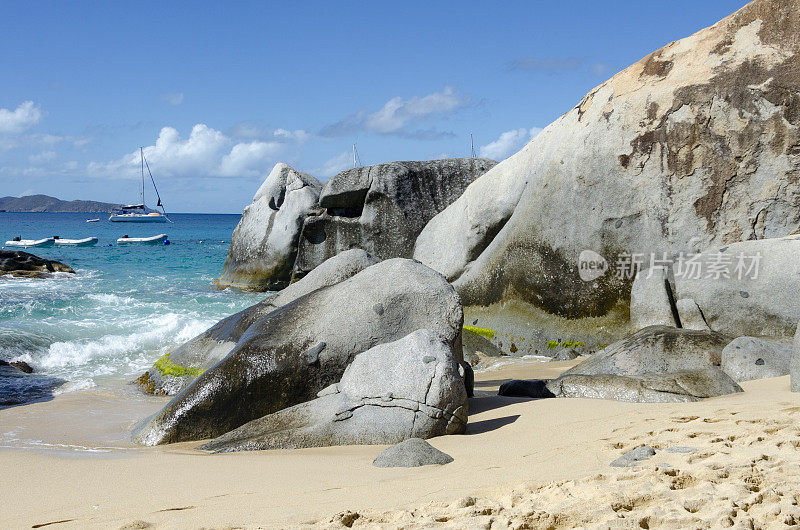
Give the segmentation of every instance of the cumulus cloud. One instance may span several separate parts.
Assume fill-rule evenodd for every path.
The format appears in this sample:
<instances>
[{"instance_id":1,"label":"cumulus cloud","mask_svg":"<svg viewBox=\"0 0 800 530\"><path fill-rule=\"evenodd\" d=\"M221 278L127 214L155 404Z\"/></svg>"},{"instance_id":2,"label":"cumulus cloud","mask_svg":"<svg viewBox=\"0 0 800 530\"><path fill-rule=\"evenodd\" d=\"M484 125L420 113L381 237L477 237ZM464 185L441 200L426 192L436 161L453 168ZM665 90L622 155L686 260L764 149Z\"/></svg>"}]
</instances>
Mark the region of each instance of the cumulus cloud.
<instances>
[{"instance_id":1,"label":"cumulus cloud","mask_svg":"<svg viewBox=\"0 0 800 530\"><path fill-rule=\"evenodd\" d=\"M170 127L162 127L155 144L144 148L145 156L153 169L161 176L176 178L229 177L254 177L264 174L282 152L286 142L266 141L237 142L229 136L204 124L195 124L188 138L182 138L177 129ZM94 176L135 178L139 173L139 151L137 150L114 161L103 163L93 162L88 165L88 172Z\"/></svg>"},{"instance_id":2,"label":"cumulus cloud","mask_svg":"<svg viewBox=\"0 0 800 530\"><path fill-rule=\"evenodd\" d=\"M479 147L480 156L489 158L500 161L515 153L531 139L539 133L542 129L535 127L529 129L521 128L504 132L494 141Z\"/></svg>"},{"instance_id":3,"label":"cumulus cloud","mask_svg":"<svg viewBox=\"0 0 800 530\"><path fill-rule=\"evenodd\" d=\"M424 139L438 138L453 133L441 133L433 129L420 131L409 128L418 122L438 116L444 116L453 113L470 103L469 97L460 94L449 86L445 86L443 90L423 96L418 96L407 99L400 97L395 97L386 102L381 108L370 112L362 110L342 120L323 127L320 132L320 136L340 136L353 134L362 131L373 132L386 135L394 135Z\"/></svg>"},{"instance_id":4,"label":"cumulus cloud","mask_svg":"<svg viewBox=\"0 0 800 530\"><path fill-rule=\"evenodd\" d=\"M171 105L175 106L180 105L183 101L185 95L181 92L177 93L169 93L161 95L161 100Z\"/></svg>"},{"instance_id":5,"label":"cumulus cloud","mask_svg":"<svg viewBox=\"0 0 800 530\"><path fill-rule=\"evenodd\" d=\"M14 134L22 132L36 125L42 119L42 112L39 106L35 105L33 101L25 101L18 106L15 110L10 110L6 108L0 108L0 133L10 134Z\"/></svg>"}]
</instances>

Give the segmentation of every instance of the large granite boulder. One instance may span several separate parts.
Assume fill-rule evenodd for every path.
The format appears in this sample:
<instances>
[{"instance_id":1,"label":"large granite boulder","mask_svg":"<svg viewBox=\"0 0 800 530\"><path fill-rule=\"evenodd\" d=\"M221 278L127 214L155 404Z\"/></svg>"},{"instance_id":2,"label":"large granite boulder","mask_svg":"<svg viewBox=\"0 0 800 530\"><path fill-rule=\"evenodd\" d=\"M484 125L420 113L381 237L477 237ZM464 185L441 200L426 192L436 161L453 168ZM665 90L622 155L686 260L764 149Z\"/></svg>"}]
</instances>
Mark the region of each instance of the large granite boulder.
<instances>
[{"instance_id":1,"label":"large granite boulder","mask_svg":"<svg viewBox=\"0 0 800 530\"><path fill-rule=\"evenodd\" d=\"M412 256L415 240L427 222L459 197L469 184L497 163L481 157L414 162L394 162L346 170L331 178L325 185L319 197L319 208L310 213L304 224L295 269L296 274L302 276L333 255L350 248L362 248L380 259Z\"/></svg>"},{"instance_id":2,"label":"large granite boulder","mask_svg":"<svg viewBox=\"0 0 800 530\"><path fill-rule=\"evenodd\" d=\"M719 368L709 367L701 370L684 370L662 373L649 373L631 376L604 374L595 375L567 374L549 383L547 388L557 397L608 399L620 401L643 403L682 402L689 402L743 391L741 387Z\"/></svg>"},{"instance_id":3,"label":"large granite boulder","mask_svg":"<svg viewBox=\"0 0 800 530\"><path fill-rule=\"evenodd\" d=\"M249 327L259 319L277 309L317 289L336 284L349 278L379 261L360 249L353 249L341 253L329 259L305 277L282 290L267 297L261 302L222 320L210 328L160 359L146 372L135 381L146 393L162 395L174 395L181 391L205 371L228 355Z\"/></svg>"},{"instance_id":4,"label":"large granite boulder","mask_svg":"<svg viewBox=\"0 0 800 530\"><path fill-rule=\"evenodd\" d=\"M311 292L262 317L251 325L226 357L201 375L136 432L135 440L148 445L216 437L259 417L313 399L320 390L340 380L345 369L358 354L380 344L397 340L418 329L428 329L442 337L460 363L463 316L460 298L441 275L413 260L397 258L385 261L367 268L343 282Z\"/></svg>"},{"instance_id":5,"label":"large granite boulder","mask_svg":"<svg viewBox=\"0 0 800 530\"><path fill-rule=\"evenodd\" d=\"M342 445L393 444L411 438L427 438L448 434L463 433L466 429L468 404L466 392L459 371L459 362L448 342L429 330L420 329L397 341L376 346L356 356L338 383L322 391L317 399L254 420L203 445L199 448L218 452Z\"/></svg>"},{"instance_id":6,"label":"large granite boulder","mask_svg":"<svg viewBox=\"0 0 800 530\"><path fill-rule=\"evenodd\" d=\"M62 272L74 274L75 272L72 268L60 262L48 260L23 251L18 251L0 250L0 276L7 275L18 277L26 277L41 278L50 276L51 273L58 272Z\"/></svg>"},{"instance_id":7,"label":"large granite boulder","mask_svg":"<svg viewBox=\"0 0 800 530\"><path fill-rule=\"evenodd\" d=\"M624 339L610 345L547 384L550 391L558 397L579 397L602 398L641 402L688 401L740 391L740 387L720 369L723 348L730 342L730 338L714 331L689 330L666 326L649 326Z\"/></svg>"},{"instance_id":8,"label":"large granite boulder","mask_svg":"<svg viewBox=\"0 0 800 530\"><path fill-rule=\"evenodd\" d=\"M722 351L722 360L721 369L737 382L783 376L789 374L793 345L779 343L758 338L742 336L735 339L728 344Z\"/></svg>"},{"instance_id":9,"label":"large granite boulder","mask_svg":"<svg viewBox=\"0 0 800 530\"><path fill-rule=\"evenodd\" d=\"M616 309L625 313L633 277L625 263L634 258L669 255L745 240L785 236L800 226L798 163L800 151L800 0L756 0L717 24L657 50L589 92L580 103L542 131L519 152L498 164L468 187L462 196L428 223L417 239L414 257L442 273L455 285L466 307L513 301L548 314L572 318L607 315ZM583 251L593 251L607 262L606 273L588 282L580 279L578 264Z\"/></svg>"},{"instance_id":10,"label":"large granite boulder","mask_svg":"<svg viewBox=\"0 0 800 530\"><path fill-rule=\"evenodd\" d=\"M673 309L673 300L668 277L668 269L664 267L652 267L637 273L631 289L630 314L632 329L639 330L652 325L678 326Z\"/></svg>"},{"instance_id":11,"label":"large granite boulder","mask_svg":"<svg viewBox=\"0 0 800 530\"><path fill-rule=\"evenodd\" d=\"M688 259L673 266L676 298L692 298L701 311L704 319L710 329L734 336L746 336L788 338L792 337L800 317L800 306L797 302L797 296L800 291L800 235L785 237L746 241L709 249L689 257L698 266L691 268L688 264Z\"/></svg>"},{"instance_id":12,"label":"large granite boulder","mask_svg":"<svg viewBox=\"0 0 800 530\"><path fill-rule=\"evenodd\" d=\"M280 162L272 170L256 193L251 204L244 209L242 217L233 234L221 277L215 281L219 287L234 287L247 290L260 291L276 290L286 287L290 282L300 234L307 211L317 203L322 184L312 176L295 170Z\"/></svg>"}]
</instances>

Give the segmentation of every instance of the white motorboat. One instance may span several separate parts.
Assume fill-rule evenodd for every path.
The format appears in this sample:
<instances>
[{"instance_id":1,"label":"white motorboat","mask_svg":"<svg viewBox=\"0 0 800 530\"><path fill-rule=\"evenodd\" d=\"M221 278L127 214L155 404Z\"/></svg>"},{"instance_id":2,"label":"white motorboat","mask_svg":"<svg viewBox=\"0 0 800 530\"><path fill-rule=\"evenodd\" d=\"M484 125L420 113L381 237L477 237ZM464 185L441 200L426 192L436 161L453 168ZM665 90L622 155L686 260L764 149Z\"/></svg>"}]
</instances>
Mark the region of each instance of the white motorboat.
<instances>
[{"instance_id":1,"label":"white motorboat","mask_svg":"<svg viewBox=\"0 0 800 530\"><path fill-rule=\"evenodd\" d=\"M54 238L46 238L37 240L27 239L21 239L20 237L16 237L12 240L5 242L5 246L12 247L53 247L55 240Z\"/></svg>"},{"instance_id":2,"label":"white motorboat","mask_svg":"<svg viewBox=\"0 0 800 530\"><path fill-rule=\"evenodd\" d=\"M117 243L121 244L136 243L145 243L156 244L165 242L167 239L167 234L159 234L159 235L148 237L129 237L126 235L122 237L117 239Z\"/></svg>"},{"instance_id":3,"label":"white motorboat","mask_svg":"<svg viewBox=\"0 0 800 530\"><path fill-rule=\"evenodd\" d=\"M87 223L92 222L99 222L100 220L99 218L96 218L92 219L87 219L86 221Z\"/></svg>"},{"instance_id":4,"label":"white motorboat","mask_svg":"<svg viewBox=\"0 0 800 530\"><path fill-rule=\"evenodd\" d=\"M64 246L78 246L83 247L88 246L92 246L96 245L99 241L97 237L86 237L88 238L76 239L69 239L55 238L55 245Z\"/></svg>"},{"instance_id":5,"label":"white motorboat","mask_svg":"<svg viewBox=\"0 0 800 530\"><path fill-rule=\"evenodd\" d=\"M166 213L159 194L156 185L148 164L144 156L142 147L140 147L141 173L141 204L126 205L112 212L109 221L116 222L157 223L171 222ZM156 211L148 212L145 202L145 179L144 170L146 167L158 199L157 207L161 207L162 213Z\"/></svg>"}]
</instances>

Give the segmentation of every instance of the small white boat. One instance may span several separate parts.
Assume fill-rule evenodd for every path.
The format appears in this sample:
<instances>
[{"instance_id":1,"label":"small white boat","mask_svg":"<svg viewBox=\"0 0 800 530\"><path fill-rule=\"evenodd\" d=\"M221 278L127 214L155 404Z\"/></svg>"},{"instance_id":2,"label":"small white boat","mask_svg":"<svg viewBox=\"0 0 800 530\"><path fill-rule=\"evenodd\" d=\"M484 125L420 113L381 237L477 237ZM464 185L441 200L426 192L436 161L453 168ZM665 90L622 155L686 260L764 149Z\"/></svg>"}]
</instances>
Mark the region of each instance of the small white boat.
<instances>
[{"instance_id":1,"label":"small white boat","mask_svg":"<svg viewBox=\"0 0 800 530\"><path fill-rule=\"evenodd\" d=\"M46 238L37 240L27 239L23 239L16 237L12 240L5 242L5 246L12 247L50 247L54 245L55 239L53 238Z\"/></svg>"},{"instance_id":2,"label":"small white boat","mask_svg":"<svg viewBox=\"0 0 800 530\"><path fill-rule=\"evenodd\" d=\"M146 243L155 244L162 243L167 240L167 234L159 234L159 235L148 237L132 237L124 236L117 239L117 243L121 244L134 243Z\"/></svg>"},{"instance_id":3,"label":"small white boat","mask_svg":"<svg viewBox=\"0 0 800 530\"><path fill-rule=\"evenodd\" d=\"M88 246L92 246L96 245L99 241L97 237L86 237L88 238L76 239L69 239L55 238L55 245L64 246L78 246L83 247Z\"/></svg>"},{"instance_id":4,"label":"small white boat","mask_svg":"<svg viewBox=\"0 0 800 530\"><path fill-rule=\"evenodd\" d=\"M87 219L86 221L87 223L92 222L99 222L100 220L99 218L96 218L92 219Z\"/></svg>"}]
</instances>

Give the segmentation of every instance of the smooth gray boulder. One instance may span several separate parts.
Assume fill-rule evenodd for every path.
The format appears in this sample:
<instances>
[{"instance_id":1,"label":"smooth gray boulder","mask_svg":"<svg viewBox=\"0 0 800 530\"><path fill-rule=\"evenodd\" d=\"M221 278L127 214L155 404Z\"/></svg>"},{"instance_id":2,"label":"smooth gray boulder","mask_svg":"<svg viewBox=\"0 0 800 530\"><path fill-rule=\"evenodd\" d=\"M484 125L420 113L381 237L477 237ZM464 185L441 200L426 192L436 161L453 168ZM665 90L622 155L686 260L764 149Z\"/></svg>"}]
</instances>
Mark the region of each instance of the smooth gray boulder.
<instances>
[{"instance_id":1,"label":"smooth gray boulder","mask_svg":"<svg viewBox=\"0 0 800 530\"><path fill-rule=\"evenodd\" d=\"M341 253L329 259L305 277L282 290L267 297L261 302L222 320L204 332L163 357L152 367L135 381L146 393L160 395L175 395L186 387L200 375L228 355L252 324L273 311L317 289L340 283L379 261L360 249L352 249Z\"/></svg>"},{"instance_id":2,"label":"smooth gray boulder","mask_svg":"<svg viewBox=\"0 0 800 530\"><path fill-rule=\"evenodd\" d=\"M756 0L714 25L653 52L592 90L574 107L544 129L519 152L495 166L469 186L462 196L428 223L417 238L414 257L444 274L455 286L466 306L529 306L530 310L567 318L600 317L628 307L632 280L625 265L633 257L669 256L737 241L785 236L800 226L798 163L800 130L797 97L800 87L800 0ZM592 281L581 281L578 268L580 254L588 250L598 253L609 265L607 273ZM710 322L712 329L734 333L734 327L716 327ZM687 294L696 300L707 317L706 307L696 295ZM715 318L724 321L724 303Z\"/></svg>"},{"instance_id":3,"label":"smooth gray boulder","mask_svg":"<svg viewBox=\"0 0 800 530\"><path fill-rule=\"evenodd\" d=\"M634 402L676 402L689 401L741 391L740 387L720 369L723 349L731 339L717 332L680 329L667 326L650 326L605 348L548 383L549 390L558 397L581 397L611 399Z\"/></svg>"},{"instance_id":4,"label":"smooth gray boulder","mask_svg":"<svg viewBox=\"0 0 800 530\"><path fill-rule=\"evenodd\" d=\"M481 355L492 357L497 357L505 355L491 340L477 333L471 332L468 327L462 334L463 350L463 356L464 360L474 365L478 363Z\"/></svg>"},{"instance_id":5,"label":"smooth gray boulder","mask_svg":"<svg viewBox=\"0 0 800 530\"><path fill-rule=\"evenodd\" d=\"M345 369L358 354L380 344L397 340L418 329L428 329L444 338L456 359L461 360L461 334L463 314L459 296L441 275L416 261L398 258L385 261L367 268L343 282L316 290L285 305L254 322L226 357L206 371L135 432L135 441L148 445L211 438L221 435L252 420L314 398L320 390L340 380Z\"/></svg>"},{"instance_id":6,"label":"smooth gray boulder","mask_svg":"<svg viewBox=\"0 0 800 530\"><path fill-rule=\"evenodd\" d=\"M454 461L451 456L437 449L425 440L418 438L411 438L386 449L380 453L373 462L374 467L416 467L428 465L444 465Z\"/></svg>"},{"instance_id":7,"label":"smooth gray boulder","mask_svg":"<svg viewBox=\"0 0 800 530\"><path fill-rule=\"evenodd\" d=\"M244 209L241 219L233 233L222 275L215 283L220 287L234 287L246 290L263 291L282 289L290 283L301 230L308 210L317 203L322 183L310 175L295 170L280 162L275 166L257 191L251 204Z\"/></svg>"},{"instance_id":8,"label":"smooth gray boulder","mask_svg":"<svg viewBox=\"0 0 800 530\"><path fill-rule=\"evenodd\" d=\"M362 248L380 259L399 257L412 258L414 242L427 222L459 197L470 183L496 164L493 160L479 158L465 158L414 162L394 162L345 170L327 181L319 197L319 208L310 213L304 224L294 272L300 277L336 253L352 248Z\"/></svg>"},{"instance_id":9,"label":"smooth gray boulder","mask_svg":"<svg viewBox=\"0 0 800 530\"><path fill-rule=\"evenodd\" d=\"M706 322L711 329L735 336L752 336L786 338L791 337L800 318L800 305L797 301L797 295L800 291L800 234L787 237L738 242L723 246L710 248L693 257L700 271L699 275L684 264L682 273L675 266L675 290L678 298L692 298L699 307Z\"/></svg>"},{"instance_id":10,"label":"smooth gray boulder","mask_svg":"<svg viewBox=\"0 0 800 530\"><path fill-rule=\"evenodd\" d=\"M318 398L254 420L199 447L214 452L363 444L392 444L411 438L428 438L441 435L462 433L466 430L468 403L466 392L459 371L459 360L453 353L451 344L430 330L420 329L397 341L376 346L356 356L352 363L345 371L339 382L321 391Z\"/></svg>"},{"instance_id":11,"label":"smooth gray boulder","mask_svg":"<svg viewBox=\"0 0 800 530\"><path fill-rule=\"evenodd\" d=\"M630 312L632 330L639 330L652 325L677 326L673 309L667 268L657 266L642 270L637 273L631 289Z\"/></svg>"},{"instance_id":12,"label":"smooth gray boulder","mask_svg":"<svg viewBox=\"0 0 800 530\"><path fill-rule=\"evenodd\" d=\"M611 462L610 466L617 467L627 467L634 466L643 461L647 460L656 454L655 450L649 446L642 446L628 452Z\"/></svg>"},{"instance_id":13,"label":"smooth gray boulder","mask_svg":"<svg viewBox=\"0 0 800 530\"><path fill-rule=\"evenodd\" d=\"M642 403L689 402L743 391L740 386L719 368L713 366L703 369L641 374L633 376L605 374L586 375L582 374L565 374L549 382L547 387L556 397L577 398L609 399L620 401Z\"/></svg>"},{"instance_id":14,"label":"smooth gray boulder","mask_svg":"<svg viewBox=\"0 0 800 530\"><path fill-rule=\"evenodd\" d=\"M643 329L624 339L613 343L562 374L598 375L602 374L631 376L649 373L662 373L683 370L698 370L721 365L722 350L732 339L721 334L711 331L688 330L666 326L652 326Z\"/></svg>"},{"instance_id":15,"label":"smooth gray boulder","mask_svg":"<svg viewBox=\"0 0 800 530\"><path fill-rule=\"evenodd\" d=\"M60 262L48 260L32 254L23 251L5 250L0 250L0 276L7 275L18 277L42 278L49 277L52 273L57 272L76 273L72 268Z\"/></svg>"},{"instance_id":16,"label":"smooth gray boulder","mask_svg":"<svg viewBox=\"0 0 800 530\"><path fill-rule=\"evenodd\" d=\"M753 337L738 337L729 343L722 351L722 363L721 368L733 379L738 382L789 375L793 346Z\"/></svg>"},{"instance_id":17,"label":"smooth gray boulder","mask_svg":"<svg viewBox=\"0 0 800 530\"><path fill-rule=\"evenodd\" d=\"M684 298L677 300L676 307L682 328L696 330L708 330L710 329L705 321L702 312L696 302L690 298Z\"/></svg>"},{"instance_id":18,"label":"smooth gray boulder","mask_svg":"<svg viewBox=\"0 0 800 530\"><path fill-rule=\"evenodd\" d=\"M800 392L800 325L798 325L793 344L793 351L790 364L790 383L791 391L796 392Z\"/></svg>"}]
</instances>

